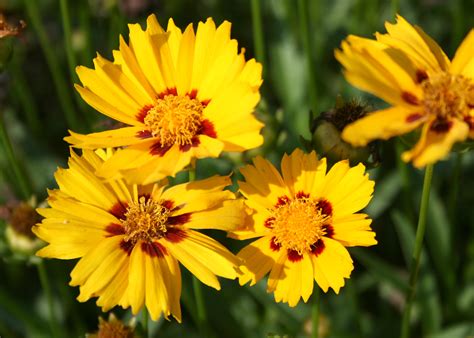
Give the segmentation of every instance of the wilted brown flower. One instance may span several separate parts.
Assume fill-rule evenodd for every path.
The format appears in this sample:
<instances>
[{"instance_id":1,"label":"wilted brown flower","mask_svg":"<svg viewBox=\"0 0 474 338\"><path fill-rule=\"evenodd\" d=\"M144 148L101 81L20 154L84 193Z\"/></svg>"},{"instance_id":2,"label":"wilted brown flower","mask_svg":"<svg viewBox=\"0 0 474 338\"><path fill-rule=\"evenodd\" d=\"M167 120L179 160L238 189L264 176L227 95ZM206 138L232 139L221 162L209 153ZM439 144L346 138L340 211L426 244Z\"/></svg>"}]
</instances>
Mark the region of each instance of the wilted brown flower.
<instances>
[{"instance_id":1,"label":"wilted brown flower","mask_svg":"<svg viewBox=\"0 0 474 338\"><path fill-rule=\"evenodd\" d=\"M0 39L9 36L15 36L21 33L22 30L26 27L26 23L22 20L19 21L18 25L13 25L8 23L3 13L0 13Z\"/></svg>"}]
</instances>

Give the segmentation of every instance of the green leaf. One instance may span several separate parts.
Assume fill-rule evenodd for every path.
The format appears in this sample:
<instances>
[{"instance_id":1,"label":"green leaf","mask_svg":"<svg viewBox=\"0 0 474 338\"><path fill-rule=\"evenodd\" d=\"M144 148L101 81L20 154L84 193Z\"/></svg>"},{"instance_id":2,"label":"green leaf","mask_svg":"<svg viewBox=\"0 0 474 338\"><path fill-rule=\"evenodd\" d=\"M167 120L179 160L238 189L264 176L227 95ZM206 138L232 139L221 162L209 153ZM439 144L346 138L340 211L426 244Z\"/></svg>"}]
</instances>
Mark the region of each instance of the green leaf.
<instances>
[{"instance_id":1,"label":"green leaf","mask_svg":"<svg viewBox=\"0 0 474 338\"><path fill-rule=\"evenodd\" d=\"M393 172L388 175L384 177L379 181L377 183L375 187L374 196L366 211L372 218L376 218L382 214L389 206L393 205L393 201L399 192L401 188L401 180L398 172Z\"/></svg>"},{"instance_id":2,"label":"green leaf","mask_svg":"<svg viewBox=\"0 0 474 338\"><path fill-rule=\"evenodd\" d=\"M380 258L366 250L358 248L352 248L350 251L368 270L370 272L381 282L387 283L394 287L400 291L406 292L408 289L408 285L406 281L402 278L399 271L398 271L392 266L388 264Z\"/></svg>"}]
</instances>

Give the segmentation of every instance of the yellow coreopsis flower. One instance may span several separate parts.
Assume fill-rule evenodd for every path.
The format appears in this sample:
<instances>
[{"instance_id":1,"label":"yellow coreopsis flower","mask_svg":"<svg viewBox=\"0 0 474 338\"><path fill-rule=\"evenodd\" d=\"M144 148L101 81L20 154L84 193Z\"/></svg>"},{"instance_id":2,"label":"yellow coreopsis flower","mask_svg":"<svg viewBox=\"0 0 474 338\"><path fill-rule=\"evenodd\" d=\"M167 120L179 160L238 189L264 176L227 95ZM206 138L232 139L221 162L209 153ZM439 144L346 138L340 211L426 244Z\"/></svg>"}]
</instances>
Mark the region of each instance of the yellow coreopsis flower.
<instances>
[{"instance_id":1,"label":"yellow coreopsis flower","mask_svg":"<svg viewBox=\"0 0 474 338\"><path fill-rule=\"evenodd\" d=\"M68 169L60 169L54 174L60 189L49 191L48 203L51 208L42 208L37 211L46 218L33 229L34 234L50 244L36 253L42 257L65 259L80 259L71 273L70 286L80 286L79 301L83 302L93 297L98 297L97 303L105 312L118 304L124 308L131 306L134 315L145 305L154 321L163 313L166 319L170 314L180 322L181 314L179 302L181 290L180 262L204 284L220 290L220 285L217 276L233 279L237 277L238 259L218 242L194 229L219 229L230 231L241 225L246 214L242 201L236 199L232 192L222 190L230 183L230 178L216 176L203 180L178 185L165 189L165 184L138 185L127 184L123 179L105 180L95 176L94 172L108 155L102 151L84 150L82 157L72 152Z\"/></svg>"},{"instance_id":2,"label":"yellow coreopsis flower","mask_svg":"<svg viewBox=\"0 0 474 338\"><path fill-rule=\"evenodd\" d=\"M376 40L350 36L342 44L341 49L335 52L336 57L344 67L346 79L352 84L381 98L392 105L392 107L381 110L359 120L347 127L342 135L345 140L357 146L362 146L375 139L387 139L393 136L405 134L421 126L421 136L414 148L402 154L404 161L412 161L417 168L436 162L448 155L454 143L474 138L474 30L471 30L456 52L451 62L440 47L419 27L413 26L399 15L396 24L386 23L387 34L376 33Z\"/></svg>"},{"instance_id":3,"label":"yellow coreopsis flower","mask_svg":"<svg viewBox=\"0 0 474 338\"><path fill-rule=\"evenodd\" d=\"M250 281L254 284L270 271L267 292L274 292L276 302L288 302L290 306L296 306L302 296L305 303L313 292L314 279L325 292L331 287L337 294L344 283L344 278L349 278L354 264L345 246L368 246L376 244L375 235L370 227L371 221L366 214L356 213L367 205L372 197L374 182L369 179L362 164L351 168L346 160L338 162L326 174L326 159L318 160L315 152L305 154L297 148L289 157L286 153L281 162L282 176L270 162L258 156L254 161L254 165L248 165L241 170L246 182L239 182L240 191L245 197L247 206L253 210L253 224L230 235L240 239L259 238L239 251L238 257L243 259L242 274L239 278L241 286Z\"/></svg>"},{"instance_id":4,"label":"yellow coreopsis flower","mask_svg":"<svg viewBox=\"0 0 474 338\"><path fill-rule=\"evenodd\" d=\"M175 174L189 164L192 158L217 157L223 151L242 151L260 146L264 139L259 133L263 125L252 113L260 98L259 89L262 82L261 76L262 66L253 59L246 62L243 49L239 54L236 40L230 38L231 23L224 21L217 29L212 19L199 23L195 34L191 23L183 33L170 18L166 32L159 24L155 16L151 15L147 20L147 27L144 32L138 23L129 25L130 32L129 45L120 37L120 49L114 51L114 61L110 62L98 55L94 60L95 70L79 66L76 71L84 87L76 86L83 99L101 113L126 125L122 128L86 135L73 133L65 139L76 147L89 148L125 147L120 150L98 170L98 174L105 177L111 177L121 173L135 183L150 183L167 176Z\"/></svg>"}]
</instances>

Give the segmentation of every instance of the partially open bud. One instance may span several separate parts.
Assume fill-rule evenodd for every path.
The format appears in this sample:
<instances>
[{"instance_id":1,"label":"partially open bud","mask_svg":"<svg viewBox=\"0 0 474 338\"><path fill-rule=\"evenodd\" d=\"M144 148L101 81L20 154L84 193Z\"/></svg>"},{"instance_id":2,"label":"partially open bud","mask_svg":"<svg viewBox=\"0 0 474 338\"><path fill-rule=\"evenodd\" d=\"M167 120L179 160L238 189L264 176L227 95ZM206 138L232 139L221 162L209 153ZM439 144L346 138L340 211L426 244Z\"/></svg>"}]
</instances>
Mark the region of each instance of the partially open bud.
<instances>
[{"instance_id":1,"label":"partially open bud","mask_svg":"<svg viewBox=\"0 0 474 338\"><path fill-rule=\"evenodd\" d=\"M104 320L103 318L99 317L98 331L92 334L86 334L86 338L137 338L138 336L134 333L135 327L134 321L128 325L124 324L123 322L116 318L114 314L110 313L108 320Z\"/></svg>"},{"instance_id":2,"label":"partially open bud","mask_svg":"<svg viewBox=\"0 0 474 338\"><path fill-rule=\"evenodd\" d=\"M342 140L341 135L342 130L349 124L365 116L368 112L368 106L354 100L344 102L342 98L338 97L334 108L326 112L322 112L319 117L312 119L310 128L312 135L312 140L304 140L306 147L310 150L316 150L320 156L326 157L332 162L348 159L352 166L360 162L373 167L379 163L379 157L375 141L365 147L355 147Z\"/></svg>"},{"instance_id":3,"label":"partially open bud","mask_svg":"<svg viewBox=\"0 0 474 338\"><path fill-rule=\"evenodd\" d=\"M13 254L17 254L27 256L34 255L34 252L42 246L44 242L39 239L32 233L31 228L36 224L40 222L42 218L36 211L36 202L33 197L29 202L20 202L10 208L6 218L7 224L5 231L5 237L8 245Z\"/></svg>"}]
</instances>

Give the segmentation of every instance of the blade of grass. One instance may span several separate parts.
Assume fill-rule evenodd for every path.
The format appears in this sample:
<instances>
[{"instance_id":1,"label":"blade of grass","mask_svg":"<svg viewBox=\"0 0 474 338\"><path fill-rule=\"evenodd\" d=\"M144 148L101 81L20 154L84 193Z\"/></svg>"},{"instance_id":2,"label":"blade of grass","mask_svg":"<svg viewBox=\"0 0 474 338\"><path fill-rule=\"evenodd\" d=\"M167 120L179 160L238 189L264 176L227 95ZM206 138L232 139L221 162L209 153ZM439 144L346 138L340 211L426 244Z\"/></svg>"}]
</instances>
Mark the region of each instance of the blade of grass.
<instances>
[{"instance_id":1,"label":"blade of grass","mask_svg":"<svg viewBox=\"0 0 474 338\"><path fill-rule=\"evenodd\" d=\"M68 89L73 87L68 85L63 77L60 66L60 62L55 53L52 45L49 39L44 26L41 20L40 14L38 6L39 2L30 0L24 0L24 5L32 27L38 38L54 83L61 107L64 112L66 120L70 128L76 131L84 131L75 110L71 97L71 93Z\"/></svg>"},{"instance_id":2,"label":"blade of grass","mask_svg":"<svg viewBox=\"0 0 474 338\"><path fill-rule=\"evenodd\" d=\"M363 249L357 248L351 248L350 251L358 261L366 267L368 271L374 275L379 281L388 283L400 291L405 292L408 290L408 285L394 268L385 262L368 251Z\"/></svg>"}]
</instances>

